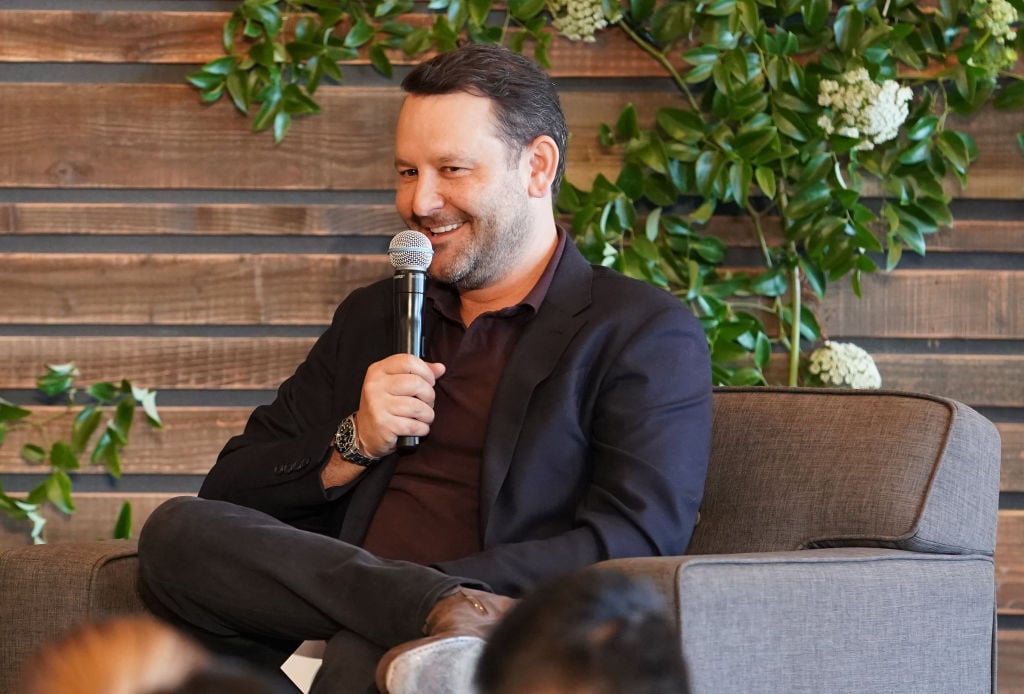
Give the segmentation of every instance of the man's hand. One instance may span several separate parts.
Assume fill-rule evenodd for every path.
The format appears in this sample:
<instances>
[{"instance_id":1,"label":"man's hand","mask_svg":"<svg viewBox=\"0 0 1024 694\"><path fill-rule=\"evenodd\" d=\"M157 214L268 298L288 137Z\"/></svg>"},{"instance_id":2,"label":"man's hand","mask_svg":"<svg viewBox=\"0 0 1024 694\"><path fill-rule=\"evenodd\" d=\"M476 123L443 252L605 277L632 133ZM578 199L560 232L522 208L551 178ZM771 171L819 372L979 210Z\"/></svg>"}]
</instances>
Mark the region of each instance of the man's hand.
<instances>
[{"instance_id":1,"label":"man's hand","mask_svg":"<svg viewBox=\"0 0 1024 694\"><path fill-rule=\"evenodd\" d=\"M383 457L395 451L399 436L427 436L434 418L435 382L445 371L444 364L427 362L410 354L395 354L371 365L364 378L357 418L357 429L361 453L373 457Z\"/></svg>"}]
</instances>

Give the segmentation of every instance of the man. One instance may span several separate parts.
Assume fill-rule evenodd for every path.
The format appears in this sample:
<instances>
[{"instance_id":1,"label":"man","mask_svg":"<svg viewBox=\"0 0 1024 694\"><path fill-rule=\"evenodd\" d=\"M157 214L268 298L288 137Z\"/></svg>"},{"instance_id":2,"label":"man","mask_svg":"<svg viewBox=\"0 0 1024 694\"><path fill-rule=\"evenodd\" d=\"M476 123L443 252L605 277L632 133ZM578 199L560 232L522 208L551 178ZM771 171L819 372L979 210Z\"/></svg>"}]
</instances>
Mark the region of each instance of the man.
<instances>
[{"instance_id":1,"label":"man","mask_svg":"<svg viewBox=\"0 0 1024 694\"><path fill-rule=\"evenodd\" d=\"M275 667L305 638L329 641L313 691L366 692L377 682L386 689L390 664L418 644L425 623L428 641L482 634L522 594L538 582L609 557L682 553L686 547L702 493L710 436L710 370L705 338L696 320L671 295L603 268L589 266L555 222L552 204L563 174L567 129L554 86L533 62L497 46L469 46L437 57L409 73L396 132L397 209L407 225L428 235L434 251L424 313L425 359L394 353L391 280L354 291L272 404L255 409L243 434L229 441L195 499L174 499L153 513L140 538L143 592L151 608L217 650ZM395 448L399 436L422 437L416 452L402 456Z\"/></svg>"}]
</instances>

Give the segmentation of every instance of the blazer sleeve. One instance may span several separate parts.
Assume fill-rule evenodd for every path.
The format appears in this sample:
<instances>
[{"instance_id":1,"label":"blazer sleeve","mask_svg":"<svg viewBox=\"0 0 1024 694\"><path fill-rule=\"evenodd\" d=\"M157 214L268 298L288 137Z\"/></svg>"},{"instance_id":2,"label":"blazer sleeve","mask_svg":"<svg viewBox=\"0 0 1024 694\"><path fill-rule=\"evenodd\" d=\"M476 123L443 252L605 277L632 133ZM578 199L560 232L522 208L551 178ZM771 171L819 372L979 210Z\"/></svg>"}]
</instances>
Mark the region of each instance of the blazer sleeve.
<instances>
[{"instance_id":1,"label":"blazer sleeve","mask_svg":"<svg viewBox=\"0 0 1024 694\"><path fill-rule=\"evenodd\" d=\"M321 530L324 507L338 495L325 493L320 480L320 472L331 448L334 434L340 419L357 408L362 381L368 365L381 357L379 346L385 337L380 331L389 325L386 313L375 309L379 304L371 287L354 291L337 309L330 326L319 338L291 377L282 382L272 403L258 407L253 411L242 434L229 440L202 484L199 494L203 498L219 499L257 509L300 527ZM369 341L366 335L382 335Z\"/></svg>"},{"instance_id":2,"label":"blazer sleeve","mask_svg":"<svg viewBox=\"0 0 1024 694\"><path fill-rule=\"evenodd\" d=\"M711 370L705 334L691 313L674 300L632 322L633 328L623 340L607 340L596 334L580 340L563 378L550 378L536 388L515 456L490 522L497 537L504 534L509 542L497 541L478 554L437 565L445 572L484 581L499 593L516 595L545 579L605 558L683 554L696 520L708 464L711 430ZM551 516L546 509L563 508L563 518ZM537 528L561 526L556 533Z\"/></svg>"}]
</instances>

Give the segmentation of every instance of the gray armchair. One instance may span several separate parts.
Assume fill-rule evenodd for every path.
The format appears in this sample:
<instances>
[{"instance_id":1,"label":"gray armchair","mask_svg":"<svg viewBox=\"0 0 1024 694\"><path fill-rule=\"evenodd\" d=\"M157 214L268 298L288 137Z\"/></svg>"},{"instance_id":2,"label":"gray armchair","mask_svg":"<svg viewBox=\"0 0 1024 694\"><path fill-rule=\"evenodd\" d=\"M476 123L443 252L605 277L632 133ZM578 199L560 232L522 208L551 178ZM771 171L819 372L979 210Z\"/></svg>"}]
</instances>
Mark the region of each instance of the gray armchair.
<instances>
[{"instance_id":1,"label":"gray armchair","mask_svg":"<svg viewBox=\"0 0 1024 694\"><path fill-rule=\"evenodd\" d=\"M994 425L971 409L952 400L911 393L769 388L726 388L715 391L715 426L711 465L700 518L686 556L611 560L603 564L648 577L664 592L678 618L680 639L694 694L734 692L966 693L995 691L995 586L993 566L999 490L1000 440ZM93 542L18 548L0 554L0 692L6 692L20 664L35 648L78 622L141 608L132 542Z\"/></svg>"}]
</instances>

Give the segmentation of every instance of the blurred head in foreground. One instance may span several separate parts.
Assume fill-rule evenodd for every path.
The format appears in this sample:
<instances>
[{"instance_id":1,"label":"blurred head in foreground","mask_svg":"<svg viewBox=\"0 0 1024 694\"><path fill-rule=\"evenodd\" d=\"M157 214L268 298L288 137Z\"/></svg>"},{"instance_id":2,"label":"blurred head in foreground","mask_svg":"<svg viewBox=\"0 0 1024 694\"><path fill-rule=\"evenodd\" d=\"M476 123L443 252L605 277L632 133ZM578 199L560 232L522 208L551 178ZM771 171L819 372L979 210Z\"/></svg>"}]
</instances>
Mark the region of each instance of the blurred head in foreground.
<instances>
[{"instance_id":1,"label":"blurred head in foreground","mask_svg":"<svg viewBox=\"0 0 1024 694\"><path fill-rule=\"evenodd\" d=\"M588 569L544 585L517 604L500 622L489 640L477 670L477 683L482 694L686 694L688 687L674 622L663 600L651 585L617 572Z\"/></svg>"}]
</instances>

